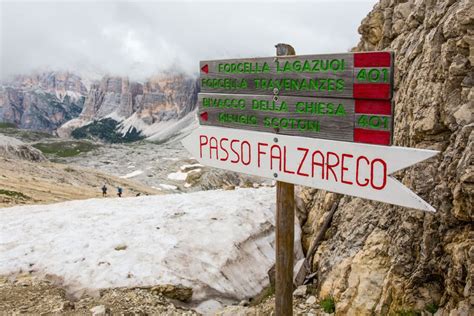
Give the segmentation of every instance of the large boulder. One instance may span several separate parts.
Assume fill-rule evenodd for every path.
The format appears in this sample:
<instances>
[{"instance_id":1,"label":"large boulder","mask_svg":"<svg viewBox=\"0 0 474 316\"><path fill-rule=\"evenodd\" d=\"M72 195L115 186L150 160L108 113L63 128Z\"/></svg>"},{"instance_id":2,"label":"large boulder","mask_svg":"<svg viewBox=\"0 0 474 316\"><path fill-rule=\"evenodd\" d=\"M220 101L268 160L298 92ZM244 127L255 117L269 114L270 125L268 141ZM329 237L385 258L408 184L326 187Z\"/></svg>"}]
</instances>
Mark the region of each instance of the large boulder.
<instances>
[{"instance_id":1,"label":"large boulder","mask_svg":"<svg viewBox=\"0 0 474 316\"><path fill-rule=\"evenodd\" d=\"M32 161L43 161L47 160L45 156L37 149L14 138L3 135L0 134L0 157L12 159L22 159Z\"/></svg>"}]
</instances>

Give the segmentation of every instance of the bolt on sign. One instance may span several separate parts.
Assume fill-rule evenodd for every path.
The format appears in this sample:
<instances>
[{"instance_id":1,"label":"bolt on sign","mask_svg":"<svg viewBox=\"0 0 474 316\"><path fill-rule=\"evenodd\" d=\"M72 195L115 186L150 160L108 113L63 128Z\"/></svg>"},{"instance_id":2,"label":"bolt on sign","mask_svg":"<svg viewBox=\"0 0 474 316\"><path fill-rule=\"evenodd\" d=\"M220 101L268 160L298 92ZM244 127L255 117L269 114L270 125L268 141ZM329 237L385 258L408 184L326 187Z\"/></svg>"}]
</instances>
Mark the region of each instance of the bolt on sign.
<instances>
[{"instance_id":1,"label":"bolt on sign","mask_svg":"<svg viewBox=\"0 0 474 316\"><path fill-rule=\"evenodd\" d=\"M236 59L205 61L200 62L201 90L198 99L198 115L201 127L183 140L183 145L203 164L214 167L273 179L281 181L428 211L435 211L431 206L389 174L436 155L436 151L391 146L393 132L393 52L369 52L325 55L283 56L264 58Z\"/></svg>"},{"instance_id":2,"label":"bolt on sign","mask_svg":"<svg viewBox=\"0 0 474 316\"><path fill-rule=\"evenodd\" d=\"M393 111L391 99L393 82L393 54L389 52L371 52L369 53L352 53L325 55L313 55L207 61L200 62L201 79L201 93L199 97L199 117L201 125L206 125L271 132L281 134L385 145L391 145L393 125L392 121Z\"/></svg>"}]
</instances>

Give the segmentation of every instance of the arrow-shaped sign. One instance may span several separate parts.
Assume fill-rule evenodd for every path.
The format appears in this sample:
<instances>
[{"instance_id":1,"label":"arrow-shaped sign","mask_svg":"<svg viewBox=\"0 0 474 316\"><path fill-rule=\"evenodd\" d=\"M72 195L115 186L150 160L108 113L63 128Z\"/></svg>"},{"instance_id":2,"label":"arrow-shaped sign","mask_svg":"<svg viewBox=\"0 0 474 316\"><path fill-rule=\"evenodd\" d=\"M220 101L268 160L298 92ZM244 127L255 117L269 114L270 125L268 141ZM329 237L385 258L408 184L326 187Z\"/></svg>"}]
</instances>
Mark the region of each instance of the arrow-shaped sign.
<instances>
[{"instance_id":1,"label":"arrow-shaped sign","mask_svg":"<svg viewBox=\"0 0 474 316\"><path fill-rule=\"evenodd\" d=\"M214 127L200 127L182 141L184 147L204 165L274 179L280 181L302 185L417 209L434 212L434 208L398 181L388 175L436 155L439 151L389 146L383 146L290 136Z\"/></svg>"},{"instance_id":2,"label":"arrow-shaped sign","mask_svg":"<svg viewBox=\"0 0 474 316\"><path fill-rule=\"evenodd\" d=\"M207 74L208 74L209 70L208 64L205 64L205 65L201 67L201 71Z\"/></svg>"},{"instance_id":3,"label":"arrow-shaped sign","mask_svg":"<svg viewBox=\"0 0 474 316\"><path fill-rule=\"evenodd\" d=\"M207 121L208 119L208 112L203 112L199 114L202 119L202 120Z\"/></svg>"}]
</instances>

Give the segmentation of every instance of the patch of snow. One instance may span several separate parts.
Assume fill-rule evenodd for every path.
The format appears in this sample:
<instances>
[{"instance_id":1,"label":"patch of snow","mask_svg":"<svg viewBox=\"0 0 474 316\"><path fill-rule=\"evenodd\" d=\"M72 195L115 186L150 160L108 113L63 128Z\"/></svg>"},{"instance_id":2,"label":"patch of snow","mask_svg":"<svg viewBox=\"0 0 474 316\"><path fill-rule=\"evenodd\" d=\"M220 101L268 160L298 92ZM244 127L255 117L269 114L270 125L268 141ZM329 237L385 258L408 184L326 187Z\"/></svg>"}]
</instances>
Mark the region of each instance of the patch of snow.
<instances>
[{"instance_id":1,"label":"patch of snow","mask_svg":"<svg viewBox=\"0 0 474 316\"><path fill-rule=\"evenodd\" d=\"M117 111L115 111L105 116L104 119L107 118L109 118L115 120L117 122L121 122L125 120L125 117L122 116L117 113ZM124 133L122 132L123 135L121 136L125 136L126 132Z\"/></svg>"},{"instance_id":2,"label":"patch of snow","mask_svg":"<svg viewBox=\"0 0 474 316\"><path fill-rule=\"evenodd\" d=\"M161 121L150 125L146 123L139 117L137 113L133 113L130 117L126 118L119 116L115 111L106 117L110 117L121 123L119 124L118 131L124 136L131 130L134 128L140 132L145 136L147 140L157 142L165 142L172 139L177 140L189 134L192 130L198 126L198 121L196 115L196 110L179 119L173 119L165 121Z\"/></svg>"},{"instance_id":3,"label":"patch of snow","mask_svg":"<svg viewBox=\"0 0 474 316\"><path fill-rule=\"evenodd\" d=\"M121 122L118 128L118 132L122 133L122 136L125 136L128 132L134 128L143 133L143 131L147 129L149 125L142 121L138 116L136 112L129 117L125 119L126 118L121 118L120 120L114 119L117 121Z\"/></svg>"},{"instance_id":4,"label":"patch of snow","mask_svg":"<svg viewBox=\"0 0 474 316\"><path fill-rule=\"evenodd\" d=\"M162 188L166 190L177 190L178 188L177 186L168 184L159 184L161 188Z\"/></svg>"},{"instance_id":5,"label":"patch of snow","mask_svg":"<svg viewBox=\"0 0 474 316\"><path fill-rule=\"evenodd\" d=\"M121 178L127 179L130 178L137 176L144 173L143 172L142 170L136 170L132 172L120 177Z\"/></svg>"},{"instance_id":6,"label":"patch of snow","mask_svg":"<svg viewBox=\"0 0 474 316\"><path fill-rule=\"evenodd\" d=\"M187 173L178 171L180 172L178 172L169 174L167 177L168 179L178 181L185 181L187 177Z\"/></svg>"},{"instance_id":7,"label":"patch of snow","mask_svg":"<svg viewBox=\"0 0 474 316\"><path fill-rule=\"evenodd\" d=\"M181 139L190 134L193 130L199 126L196 114L198 112L194 111L191 112L181 119L177 120L172 120L160 122L153 124L149 126L143 130L143 134L147 136L147 140L160 143L165 142L171 140L177 140Z\"/></svg>"},{"instance_id":8,"label":"patch of snow","mask_svg":"<svg viewBox=\"0 0 474 316\"><path fill-rule=\"evenodd\" d=\"M64 138L68 138L73 130L81 127L87 125L92 122L92 121L81 118L75 118L71 120L70 120L65 123L59 128L57 130L58 136Z\"/></svg>"},{"instance_id":9,"label":"patch of snow","mask_svg":"<svg viewBox=\"0 0 474 316\"><path fill-rule=\"evenodd\" d=\"M65 96L69 96L70 98L73 102L77 102L83 95L82 94L71 90L61 91L56 90L55 93L56 98L62 101L64 101Z\"/></svg>"},{"instance_id":10,"label":"patch of snow","mask_svg":"<svg viewBox=\"0 0 474 316\"><path fill-rule=\"evenodd\" d=\"M15 147L19 146L24 145L26 144L17 139L7 136L0 134L0 146L11 146Z\"/></svg>"},{"instance_id":11,"label":"patch of snow","mask_svg":"<svg viewBox=\"0 0 474 316\"><path fill-rule=\"evenodd\" d=\"M216 300L210 299L212 300L203 301L205 302L200 303L196 309L199 312L205 315L211 315L215 314L215 311L217 311L224 307L222 303Z\"/></svg>"},{"instance_id":12,"label":"patch of snow","mask_svg":"<svg viewBox=\"0 0 474 316\"><path fill-rule=\"evenodd\" d=\"M238 301L258 294L269 283L267 272L273 264L275 251L274 226L275 190L271 188L258 189L242 189L231 191L203 191L194 193L124 198L91 199L47 205L22 206L0 209L0 274L6 275L31 270L39 274L51 274L62 278L71 295L86 290L115 287L149 286L159 284L180 284L193 288L193 301L220 300L219 297ZM295 223L296 241L300 236L299 225ZM113 248L122 245L120 252Z\"/></svg>"},{"instance_id":13,"label":"patch of snow","mask_svg":"<svg viewBox=\"0 0 474 316\"><path fill-rule=\"evenodd\" d=\"M185 171L191 169L199 168L203 168L204 166L201 164L197 163L195 164L189 164L183 165L180 167L181 171Z\"/></svg>"}]
</instances>

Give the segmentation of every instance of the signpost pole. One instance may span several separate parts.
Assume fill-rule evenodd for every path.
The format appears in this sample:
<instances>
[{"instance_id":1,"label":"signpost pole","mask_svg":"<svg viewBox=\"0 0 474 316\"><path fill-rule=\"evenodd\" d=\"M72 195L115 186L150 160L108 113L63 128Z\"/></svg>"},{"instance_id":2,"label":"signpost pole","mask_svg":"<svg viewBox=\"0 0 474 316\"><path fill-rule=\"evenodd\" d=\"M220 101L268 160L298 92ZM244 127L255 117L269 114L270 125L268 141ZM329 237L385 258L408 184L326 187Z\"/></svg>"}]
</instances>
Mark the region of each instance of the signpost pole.
<instances>
[{"instance_id":1,"label":"signpost pole","mask_svg":"<svg viewBox=\"0 0 474 316\"><path fill-rule=\"evenodd\" d=\"M276 186L277 187L276 194L276 260L275 267L276 271L275 286L275 316L289 316L293 315L293 275L294 241L294 210L295 206L294 197L294 184L277 181ZM295 55L294 49L290 46L285 44L277 44L277 56L286 55Z\"/></svg>"},{"instance_id":2,"label":"signpost pole","mask_svg":"<svg viewBox=\"0 0 474 316\"><path fill-rule=\"evenodd\" d=\"M275 284L276 288L275 303L275 316L284 316L293 315L293 301L292 297L293 289L293 284L294 230L294 184L277 181L276 224L276 280Z\"/></svg>"}]
</instances>

